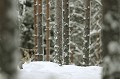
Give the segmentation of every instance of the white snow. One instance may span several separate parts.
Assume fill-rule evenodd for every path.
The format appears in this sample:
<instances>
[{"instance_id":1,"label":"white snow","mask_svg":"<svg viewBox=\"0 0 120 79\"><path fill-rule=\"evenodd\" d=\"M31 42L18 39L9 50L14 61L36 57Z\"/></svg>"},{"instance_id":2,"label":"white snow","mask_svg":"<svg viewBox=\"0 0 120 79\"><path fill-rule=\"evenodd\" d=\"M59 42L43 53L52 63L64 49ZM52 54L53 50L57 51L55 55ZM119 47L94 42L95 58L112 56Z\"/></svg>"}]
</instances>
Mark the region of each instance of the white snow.
<instances>
[{"instance_id":1,"label":"white snow","mask_svg":"<svg viewBox=\"0 0 120 79\"><path fill-rule=\"evenodd\" d=\"M21 70L20 69L20 73L19 77L20 75L19 79L101 79L101 72L102 68L97 66L83 67L72 65L67 65L59 66L58 64L50 62L32 62L28 64L24 64L23 67L25 69Z\"/></svg>"}]
</instances>

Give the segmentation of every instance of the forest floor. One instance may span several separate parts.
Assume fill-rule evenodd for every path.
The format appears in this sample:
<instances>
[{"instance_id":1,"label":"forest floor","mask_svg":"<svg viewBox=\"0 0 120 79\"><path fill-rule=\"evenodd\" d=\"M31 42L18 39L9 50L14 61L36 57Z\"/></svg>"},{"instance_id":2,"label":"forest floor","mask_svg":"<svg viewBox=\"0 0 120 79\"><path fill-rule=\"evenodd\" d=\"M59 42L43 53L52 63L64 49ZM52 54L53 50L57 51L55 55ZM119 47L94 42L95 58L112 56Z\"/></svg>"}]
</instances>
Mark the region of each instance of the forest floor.
<instances>
[{"instance_id":1,"label":"forest floor","mask_svg":"<svg viewBox=\"0 0 120 79\"><path fill-rule=\"evenodd\" d=\"M57 64L50 62L32 62L28 64L24 64L23 67L25 69L20 70L20 72L19 79L101 79L101 72L102 68L97 66L83 67L72 65L66 65L60 66Z\"/></svg>"}]
</instances>

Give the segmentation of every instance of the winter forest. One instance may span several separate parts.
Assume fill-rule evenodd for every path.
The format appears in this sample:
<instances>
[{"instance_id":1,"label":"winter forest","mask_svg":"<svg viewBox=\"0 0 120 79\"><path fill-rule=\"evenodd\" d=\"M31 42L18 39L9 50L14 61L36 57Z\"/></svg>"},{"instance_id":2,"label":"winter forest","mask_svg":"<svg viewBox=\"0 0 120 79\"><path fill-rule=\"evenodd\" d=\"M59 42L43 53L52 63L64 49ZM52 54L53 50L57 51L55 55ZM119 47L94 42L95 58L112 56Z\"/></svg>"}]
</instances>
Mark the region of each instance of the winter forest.
<instances>
[{"instance_id":1,"label":"winter forest","mask_svg":"<svg viewBox=\"0 0 120 79\"><path fill-rule=\"evenodd\" d=\"M0 0L0 79L120 79L120 21L120 0Z\"/></svg>"}]
</instances>

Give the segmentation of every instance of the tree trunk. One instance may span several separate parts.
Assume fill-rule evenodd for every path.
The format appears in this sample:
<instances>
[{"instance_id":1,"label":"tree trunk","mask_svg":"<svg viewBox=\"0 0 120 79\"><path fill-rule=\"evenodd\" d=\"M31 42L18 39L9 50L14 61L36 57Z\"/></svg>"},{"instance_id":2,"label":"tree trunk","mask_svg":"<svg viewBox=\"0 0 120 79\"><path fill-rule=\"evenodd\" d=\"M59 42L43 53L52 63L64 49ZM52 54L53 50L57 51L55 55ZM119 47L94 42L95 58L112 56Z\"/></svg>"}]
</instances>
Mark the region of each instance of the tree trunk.
<instances>
[{"instance_id":1,"label":"tree trunk","mask_svg":"<svg viewBox=\"0 0 120 79\"><path fill-rule=\"evenodd\" d=\"M38 59L39 61L43 61L43 49L42 46L43 48L42 43L42 36L43 38L42 33L42 0L38 0L38 55L37 53Z\"/></svg>"},{"instance_id":2,"label":"tree trunk","mask_svg":"<svg viewBox=\"0 0 120 79\"><path fill-rule=\"evenodd\" d=\"M46 20L47 24L46 25L46 60L49 61L51 59L49 58L50 52L50 38L49 40L50 36L50 32L49 21L49 0L46 0L46 6L47 4L46 13Z\"/></svg>"},{"instance_id":3,"label":"tree trunk","mask_svg":"<svg viewBox=\"0 0 120 79\"><path fill-rule=\"evenodd\" d=\"M102 39L103 49L103 53L101 53L105 56L104 57L103 72L102 79L120 79L120 74L119 76L120 72L120 38L119 40L120 32L120 0L102 0L103 6L103 23L104 25L102 31Z\"/></svg>"},{"instance_id":4,"label":"tree trunk","mask_svg":"<svg viewBox=\"0 0 120 79\"><path fill-rule=\"evenodd\" d=\"M17 19L17 15L15 6L16 7L15 3L16 5L16 0L0 0L0 74L4 73L5 74L2 76L6 77L3 79L15 79L15 76L14 78L16 71L17 73L17 67L18 61L17 61L19 57L16 58L16 56L18 53L17 48L18 50L19 42L18 34ZM5 75L7 76L3 76ZM1 75L0 77L1 79Z\"/></svg>"},{"instance_id":5,"label":"tree trunk","mask_svg":"<svg viewBox=\"0 0 120 79\"><path fill-rule=\"evenodd\" d=\"M37 46L37 2L38 1L34 0L34 47L36 50Z\"/></svg>"},{"instance_id":6,"label":"tree trunk","mask_svg":"<svg viewBox=\"0 0 120 79\"><path fill-rule=\"evenodd\" d=\"M85 54L85 60L84 58L85 65L89 65L89 47L90 41L89 43L90 35L90 0L85 0L85 13L86 17L85 22L86 23L85 26L85 52L84 50Z\"/></svg>"},{"instance_id":7,"label":"tree trunk","mask_svg":"<svg viewBox=\"0 0 120 79\"><path fill-rule=\"evenodd\" d=\"M63 50L62 46L63 48L62 44L63 46L62 41L62 0L56 0L56 28L57 32L56 30L57 34L57 37L56 42L57 46L57 50L59 62L60 65L62 65L62 51L63 53L62 48Z\"/></svg>"},{"instance_id":8,"label":"tree trunk","mask_svg":"<svg viewBox=\"0 0 120 79\"><path fill-rule=\"evenodd\" d=\"M66 65L69 65L69 29L70 31L69 26L69 0L63 0L63 22L64 28L63 32L64 42L63 47L64 45L63 49L64 47L64 52L65 56L63 57L65 57L64 61Z\"/></svg>"}]
</instances>

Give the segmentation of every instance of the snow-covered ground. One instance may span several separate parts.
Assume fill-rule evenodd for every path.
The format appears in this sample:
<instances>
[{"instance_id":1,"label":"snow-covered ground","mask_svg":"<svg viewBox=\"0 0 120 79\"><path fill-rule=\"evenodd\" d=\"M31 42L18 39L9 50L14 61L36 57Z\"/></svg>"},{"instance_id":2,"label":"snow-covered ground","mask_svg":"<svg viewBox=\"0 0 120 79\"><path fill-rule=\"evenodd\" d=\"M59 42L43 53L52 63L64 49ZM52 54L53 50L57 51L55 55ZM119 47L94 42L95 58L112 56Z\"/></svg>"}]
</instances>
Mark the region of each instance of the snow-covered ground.
<instances>
[{"instance_id":1,"label":"snow-covered ground","mask_svg":"<svg viewBox=\"0 0 120 79\"><path fill-rule=\"evenodd\" d=\"M83 67L81 67L73 65L68 65L60 66L57 64L50 62L32 62L28 64L25 64L23 65L24 69L22 70L20 70L20 76L19 74L20 78L18 79L101 79L101 72L102 68L97 66Z\"/></svg>"}]
</instances>

